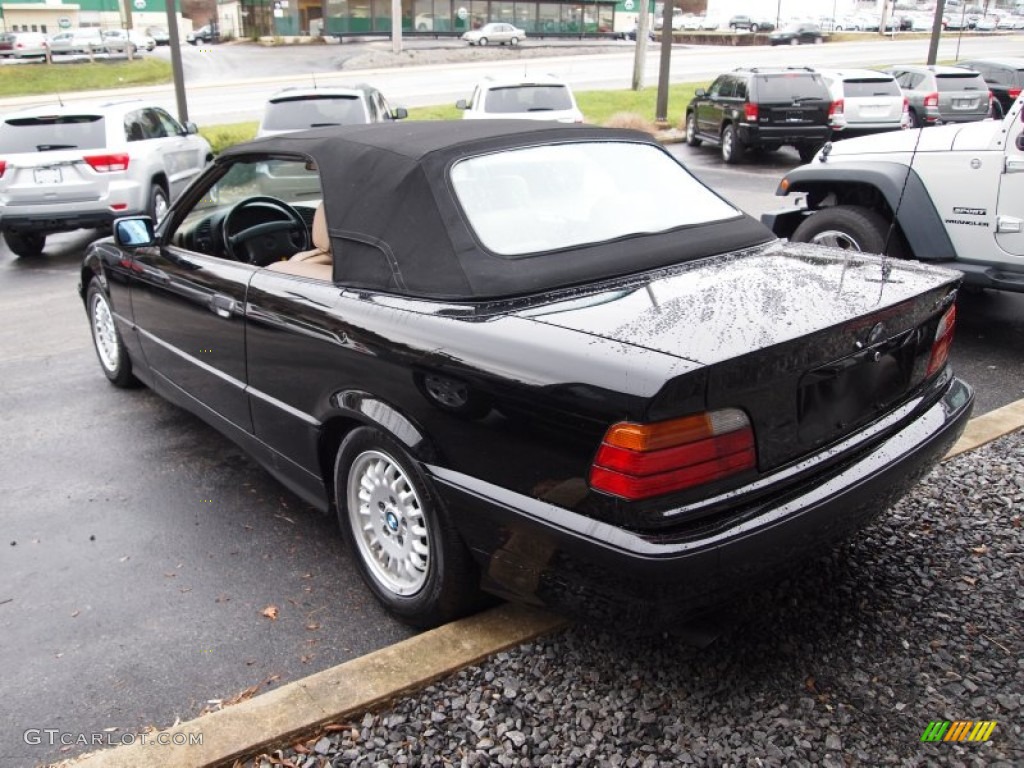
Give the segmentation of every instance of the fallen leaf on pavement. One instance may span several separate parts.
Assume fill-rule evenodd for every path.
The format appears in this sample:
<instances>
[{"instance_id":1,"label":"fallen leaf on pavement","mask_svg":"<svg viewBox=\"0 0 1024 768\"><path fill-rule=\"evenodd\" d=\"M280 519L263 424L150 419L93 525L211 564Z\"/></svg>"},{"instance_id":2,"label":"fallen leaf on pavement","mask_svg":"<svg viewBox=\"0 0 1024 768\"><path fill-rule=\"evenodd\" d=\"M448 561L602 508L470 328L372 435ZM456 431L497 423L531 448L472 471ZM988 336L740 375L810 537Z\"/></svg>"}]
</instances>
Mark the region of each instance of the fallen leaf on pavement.
<instances>
[{"instance_id":1,"label":"fallen leaf on pavement","mask_svg":"<svg viewBox=\"0 0 1024 768\"><path fill-rule=\"evenodd\" d=\"M279 613L279 609L274 605L268 605L261 611L261 615L275 622L278 618Z\"/></svg>"}]
</instances>

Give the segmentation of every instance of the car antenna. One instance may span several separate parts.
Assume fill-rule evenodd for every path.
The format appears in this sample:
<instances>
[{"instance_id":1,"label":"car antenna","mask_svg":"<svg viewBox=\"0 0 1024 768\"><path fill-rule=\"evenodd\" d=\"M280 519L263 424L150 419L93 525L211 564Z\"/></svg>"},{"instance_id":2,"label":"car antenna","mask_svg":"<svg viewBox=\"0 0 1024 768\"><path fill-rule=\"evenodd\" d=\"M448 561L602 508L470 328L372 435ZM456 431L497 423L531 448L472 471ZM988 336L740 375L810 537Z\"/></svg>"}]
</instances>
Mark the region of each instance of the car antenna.
<instances>
[{"instance_id":1,"label":"car antenna","mask_svg":"<svg viewBox=\"0 0 1024 768\"><path fill-rule=\"evenodd\" d=\"M56 94L55 94L58 101L60 107L64 107L63 101L59 93L58 93Z\"/></svg>"},{"instance_id":2,"label":"car antenna","mask_svg":"<svg viewBox=\"0 0 1024 768\"><path fill-rule=\"evenodd\" d=\"M314 90L318 88L318 86L316 80L315 73L311 72L310 74L313 85Z\"/></svg>"},{"instance_id":3,"label":"car antenna","mask_svg":"<svg viewBox=\"0 0 1024 768\"><path fill-rule=\"evenodd\" d=\"M923 126L916 129L918 132L911 152L911 156L897 200L883 246L882 253L882 273L883 279L888 278L891 268L889 261L889 246L895 234L898 218L898 213L901 207L913 168L922 135L925 129Z\"/></svg>"}]
</instances>

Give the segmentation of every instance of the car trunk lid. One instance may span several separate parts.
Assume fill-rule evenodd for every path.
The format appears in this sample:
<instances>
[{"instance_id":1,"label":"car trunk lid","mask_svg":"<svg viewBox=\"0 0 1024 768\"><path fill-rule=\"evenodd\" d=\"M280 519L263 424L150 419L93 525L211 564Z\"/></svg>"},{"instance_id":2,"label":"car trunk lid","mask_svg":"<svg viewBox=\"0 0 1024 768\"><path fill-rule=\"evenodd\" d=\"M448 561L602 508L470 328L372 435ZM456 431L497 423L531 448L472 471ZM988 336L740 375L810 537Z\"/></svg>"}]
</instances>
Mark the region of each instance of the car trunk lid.
<instances>
[{"instance_id":1,"label":"car trunk lid","mask_svg":"<svg viewBox=\"0 0 1024 768\"><path fill-rule=\"evenodd\" d=\"M688 265L668 274L639 282L604 299L595 296L547 306L525 312L535 320L666 353L701 364L707 409L740 408L748 414L756 435L759 467L762 472L791 461L864 425L910 395L924 380L938 319L957 280L956 272L807 245L776 244ZM689 389L680 382L671 382L649 403L648 414L651 421L681 416L672 393Z\"/></svg>"}]
</instances>

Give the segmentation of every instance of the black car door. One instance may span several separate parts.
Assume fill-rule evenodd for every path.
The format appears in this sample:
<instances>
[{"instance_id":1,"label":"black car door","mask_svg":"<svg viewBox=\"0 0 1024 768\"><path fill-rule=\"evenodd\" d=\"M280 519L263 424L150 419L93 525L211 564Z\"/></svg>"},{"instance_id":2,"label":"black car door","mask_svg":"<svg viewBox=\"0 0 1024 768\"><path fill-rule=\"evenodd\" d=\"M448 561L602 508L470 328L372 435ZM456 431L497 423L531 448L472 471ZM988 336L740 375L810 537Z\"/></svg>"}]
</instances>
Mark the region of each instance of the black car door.
<instances>
[{"instance_id":1,"label":"black car door","mask_svg":"<svg viewBox=\"0 0 1024 768\"><path fill-rule=\"evenodd\" d=\"M199 411L208 409L242 430L252 432L252 423L246 394L245 329L245 303L248 284L259 265L245 262L253 253L248 244L229 247L224 231L228 217L250 227L263 212L241 210L240 206L263 190L261 176L253 164L223 168L207 175L168 216L159 232L157 246L134 251L132 301L136 326L147 361L157 376L158 387L166 388L171 399L189 398ZM270 247L278 242L278 257L287 256L292 248L279 243L283 233L273 232L253 243Z\"/></svg>"},{"instance_id":2,"label":"black car door","mask_svg":"<svg viewBox=\"0 0 1024 768\"><path fill-rule=\"evenodd\" d=\"M196 252L174 245L141 249L135 251L135 278L132 291L135 322L146 359L158 377L244 430L251 431L251 419L245 394L245 342L244 309L246 289L255 267Z\"/></svg>"}]
</instances>

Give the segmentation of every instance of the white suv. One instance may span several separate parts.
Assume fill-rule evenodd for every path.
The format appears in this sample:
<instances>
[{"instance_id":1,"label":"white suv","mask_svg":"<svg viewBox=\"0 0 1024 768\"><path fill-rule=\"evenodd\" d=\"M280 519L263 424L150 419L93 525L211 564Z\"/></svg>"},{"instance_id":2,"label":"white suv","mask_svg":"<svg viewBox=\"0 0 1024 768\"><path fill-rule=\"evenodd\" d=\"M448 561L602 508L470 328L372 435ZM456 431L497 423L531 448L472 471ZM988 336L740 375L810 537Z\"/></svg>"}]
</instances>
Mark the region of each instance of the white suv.
<instances>
[{"instance_id":1,"label":"white suv","mask_svg":"<svg viewBox=\"0 0 1024 768\"><path fill-rule=\"evenodd\" d=\"M548 120L572 123L581 123L585 120L578 107L570 86L565 82L550 76L544 76L537 78L505 79L485 79L476 86L470 101L459 100L455 106L464 111L463 119L519 119Z\"/></svg>"},{"instance_id":2,"label":"white suv","mask_svg":"<svg viewBox=\"0 0 1024 768\"><path fill-rule=\"evenodd\" d=\"M147 213L157 220L165 213L171 200L213 159L209 143L197 134L195 124L182 125L161 108L138 100L90 106L42 106L5 114L0 121L0 230L9 248L20 257L41 255L47 234L83 228L107 228L117 217Z\"/></svg>"},{"instance_id":3,"label":"white suv","mask_svg":"<svg viewBox=\"0 0 1024 768\"><path fill-rule=\"evenodd\" d=\"M366 124L404 119L408 114L405 108L392 109L378 89L361 83L351 88L343 87L309 88L295 87L286 88L270 97L264 108L264 113L257 132L257 138L326 126Z\"/></svg>"}]
</instances>

